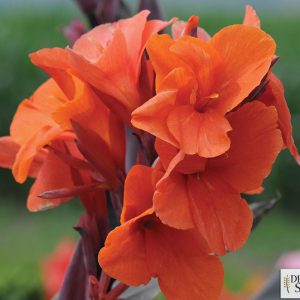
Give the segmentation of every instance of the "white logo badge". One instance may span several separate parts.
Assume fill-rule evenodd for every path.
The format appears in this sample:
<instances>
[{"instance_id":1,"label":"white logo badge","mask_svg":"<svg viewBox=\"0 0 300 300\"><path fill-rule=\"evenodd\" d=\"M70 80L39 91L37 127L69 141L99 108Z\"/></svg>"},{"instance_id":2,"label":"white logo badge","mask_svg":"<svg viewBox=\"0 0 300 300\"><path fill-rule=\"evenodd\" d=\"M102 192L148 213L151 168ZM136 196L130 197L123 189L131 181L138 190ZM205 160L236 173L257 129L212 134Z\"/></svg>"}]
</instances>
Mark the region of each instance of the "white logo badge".
<instances>
[{"instance_id":1,"label":"white logo badge","mask_svg":"<svg viewBox=\"0 0 300 300\"><path fill-rule=\"evenodd\" d=\"M281 295L281 299L288 299L292 298L295 299L300 299L300 269L281 269L280 280Z\"/></svg>"}]
</instances>

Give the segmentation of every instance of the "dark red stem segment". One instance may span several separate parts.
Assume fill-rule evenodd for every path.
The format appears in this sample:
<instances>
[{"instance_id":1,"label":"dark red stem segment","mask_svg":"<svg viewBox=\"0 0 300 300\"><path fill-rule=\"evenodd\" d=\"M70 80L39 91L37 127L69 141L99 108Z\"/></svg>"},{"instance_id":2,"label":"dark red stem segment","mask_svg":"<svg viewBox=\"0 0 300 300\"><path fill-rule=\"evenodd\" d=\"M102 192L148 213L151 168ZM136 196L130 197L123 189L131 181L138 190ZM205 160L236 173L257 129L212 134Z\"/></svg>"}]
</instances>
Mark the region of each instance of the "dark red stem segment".
<instances>
[{"instance_id":1,"label":"dark red stem segment","mask_svg":"<svg viewBox=\"0 0 300 300\"><path fill-rule=\"evenodd\" d=\"M99 282L99 299L103 299L106 294L109 287L110 281L111 281L111 277L110 277L102 270Z\"/></svg>"},{"instance_id":2,"label":"dark red stem segment","mask_svg":"<svg viewBox=\"0 0 300 300\"><path fill-rule=\"evenodd\" d=\"M119 296L130 287L122 283L120 283L110 291L103 299L104 300L114 300L118 299ZM99 299L101 300L101 298Z\"/></svg>"}]
</instances>

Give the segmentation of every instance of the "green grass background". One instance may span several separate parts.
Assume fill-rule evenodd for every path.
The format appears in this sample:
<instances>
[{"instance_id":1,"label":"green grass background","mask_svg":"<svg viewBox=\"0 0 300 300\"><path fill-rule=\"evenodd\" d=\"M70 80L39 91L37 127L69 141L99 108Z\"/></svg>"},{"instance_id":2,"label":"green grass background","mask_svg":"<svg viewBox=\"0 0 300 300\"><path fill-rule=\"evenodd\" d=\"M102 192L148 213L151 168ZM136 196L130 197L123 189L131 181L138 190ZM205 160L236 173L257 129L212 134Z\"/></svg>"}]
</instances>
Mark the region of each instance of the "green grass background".
<instances>
[{"instance_id":1,"label":"green grass background","mask_svg":"<svg viewBox=\"0 0 300 300\"><path fill-rule=\"evenodd\" d=\"M29 213L26 209L26 196L30 183L20 186L15 184L9 170L0 170L0 299L41 299L41 283L39 271L39 262L42 257L52 251L58 241L65 236L77 237L72 227L80 215L81 209L76 200L53 210L39 213ZM18 103L24 98L29 96L39 84L45 80L45 74L31 64L27 56L29 53L44 47L65 46L67 43L61 33L61 28L75 16L82 17L76 9L67 10L51 9L38 11L20 10L0 11L1 24L0 29L0 107L1 111L0 128L0 135L7 135L9 125ZM227 255L224 259L227 286L235 290L240 289L247 278L257 272L270 273L275 262L282 252L300 249L300 241L298 234L300 227L299 215L300 207L300 171L287 152L281 154L266 185L266 194L259 199L266 200L275 196L277 189L282 195L281 203L258 227L253 233L245 247L240 251ZM285 16L263 13L261 17L264 30L271 34L277 42L280 59L275 69L276 74L283 80L289 105L292 111L296 143L300 146L300 43L299 34L300 22L298 16ZM220 11L212 12L198 11L195 6L194 13L201 15L201 25L212 34L225 25L242 22L242 14L226 12L222 16ZM188 18L188 12L172 10L167 11L167 16L176 15L184 19Z\"/></svg>"}]
</instances>

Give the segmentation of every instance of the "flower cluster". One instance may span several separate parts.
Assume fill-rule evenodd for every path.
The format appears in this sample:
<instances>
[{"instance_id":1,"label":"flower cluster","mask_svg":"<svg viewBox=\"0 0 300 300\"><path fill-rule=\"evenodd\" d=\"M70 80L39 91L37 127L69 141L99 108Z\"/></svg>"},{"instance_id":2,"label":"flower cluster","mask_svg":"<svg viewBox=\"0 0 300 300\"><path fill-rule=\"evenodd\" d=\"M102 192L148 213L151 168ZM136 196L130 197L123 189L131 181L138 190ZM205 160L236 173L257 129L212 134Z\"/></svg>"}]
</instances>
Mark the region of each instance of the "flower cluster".
<instances>
[{"instance_id":1,"label":"flower cluster","mask_svg":"<svg viewBox=\"0 0 300 300\"><path fill-rule=\"evenodd\" d=\"M130 18L98 26L81 36L71 48L44 49L30 55L32 62L52 77L39 87L30 99L24 100L19 106L10 129L10 136L1 138L0 165L10 167L16 180L21 184L29 176L35 178L27 203L29 210L36 211L59 205L75 196L79 197L86 210L85 218L77 225L84 239L85 252L92 247L96 253L100 250L98 258L102 273L99 285L92 299L114 299L103 276L116 279L128 286L147 284L151 278L157 278L160 288L168 299L218 299L223 285L223 269L219 257L240 248L246 241L250 233L253 219L252 211L241 195L261 193L263 181L269 174L276 157L286 147L300 164L300 159L292 137L291 119L280 80L272 72L272 67L277 60L275 40L260 28L260 22L253 8L247 7L243 23L223 28L212 37L198 25L198 18L194 16L186 22L174 20L167 22L156 20L147 21L148 11L143 11ZM99 276L89 258L87 268L88 276ZM172 35L157 33L172 23ZM115 221L121 225L111 230Z\"/></svg>"}]
</instances>

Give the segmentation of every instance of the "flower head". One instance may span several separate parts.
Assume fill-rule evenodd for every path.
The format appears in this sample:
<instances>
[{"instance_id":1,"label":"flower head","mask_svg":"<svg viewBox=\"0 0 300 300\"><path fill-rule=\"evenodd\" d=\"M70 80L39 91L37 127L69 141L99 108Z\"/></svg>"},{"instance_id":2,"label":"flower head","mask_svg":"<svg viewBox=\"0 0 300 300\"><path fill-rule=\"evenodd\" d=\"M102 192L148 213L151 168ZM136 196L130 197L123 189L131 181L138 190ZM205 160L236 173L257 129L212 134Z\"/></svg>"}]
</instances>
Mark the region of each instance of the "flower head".
<instances>
[{"instance_id":1,"label":"flower head","mask_svg":"<svg viewBox=\"0 0 300 300\"><path fill-rule=\"evenodd\" d=\"M133 110L147 100L152 94L152 82L153 76L151 73L150 64L147 63L144 51L147 43L151 35L166 27L171 22L165 22L157 20L146 21L150 11L143 11L131 18L120 20L115 23L109 23L98 26L80 37L76 42L72 48L60 49L61 48L44 49L30 55L32 62L50 74L57 82L67 95L72 95L74 92L74 87L70 79L70 72L92 86L97 92L101 96L101 100L126 123L130 124L130 115Z\"/></svg>"},{"instance_id":2,"label":"flower head","mask_svg":"<svg viewBox=\"0 0 300 300\"><path fill-rule=\"evenodd\" d=\"M147 49L156 73L156 83L157 95L135 110L132 115L132 124L136 127L147 131L180 149L186 154L190 155L197 154L204 157L214 157L224 153L229 149L231 143L227 133L232 129L225 115L236 108L260 82L269 70L276 46L274 41L269 35L258 29L243 25L234 25L223 28L207 42L194 37L184 36L174 41L167 35L153 36L148 43Z\"/></svg>"},{"instance_id":3,"label":"flower head","mask_svg":"<svg viewBox=\"0 0 300 300\"><path fill-rule=\"evenodd\" d=\"M99 254L99 263L106 273L126 284L136 286L148 283L152 277L157 278L161 289L168 299L216 299L221 291L223 276L223 268L218 258L209 254L209 250L204 240L199 236L195 230L178 230L165 225L154 215L152 208L152 199L156 182L162 174L160 171L142 166L134 166L127 177L125 188L124 205L122 217L122 224L109 234L104 247ZM139 187L143 184L143 190Z\"/></svg>"},{"instance_id":4,"label":"flower head","mask_svg":"<svg viewBox=\"0 0 300 300\"><path fill-rule=\"evenodd\" d=\"M185 156L173 146L158 139L156 146L163 168L166 172L162 179L157 183L153 201L154 205L154 210L163 223L178 229L196 228L207 241L212 252L222 255L229 251L235 250L242 246L247 239L252 225L252 214L246 202L241 198L240 194L251 192L261 187L263 179L267 177L271 169L272 164L282 148L282 141L281 134L277 127L277 114L275 108L266 106L259 102L255 101L228 115L228 120L233 129L229 134L231 145L230 149L222 155L215 158L203 158L196 155L190 156ZM252 126L248 126L251 121Z\"/></svg>"}]
</instances>

